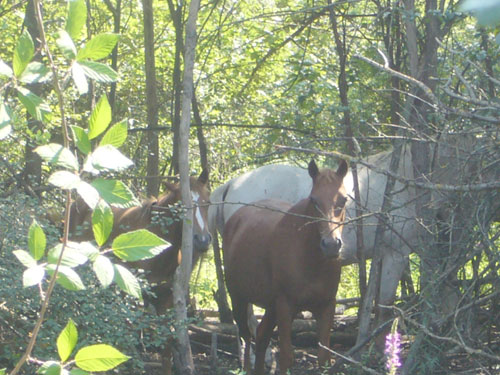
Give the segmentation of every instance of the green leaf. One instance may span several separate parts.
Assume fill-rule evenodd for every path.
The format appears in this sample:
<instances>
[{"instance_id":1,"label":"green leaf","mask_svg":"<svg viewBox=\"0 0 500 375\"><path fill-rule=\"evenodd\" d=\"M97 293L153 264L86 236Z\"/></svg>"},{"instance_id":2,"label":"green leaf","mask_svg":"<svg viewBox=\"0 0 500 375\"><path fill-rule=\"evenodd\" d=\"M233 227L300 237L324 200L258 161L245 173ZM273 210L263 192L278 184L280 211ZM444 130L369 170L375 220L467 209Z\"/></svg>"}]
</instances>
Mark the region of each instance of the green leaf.
<instances>
[{"instance_id":1,"label":"green leaf","mask_svg":"<svg viewBox=\"0 0 500 375\"><path fill-rule=\"evenodd\" d=\"M80 178L77 174L67 171L57 171L50 176L48 180L49 183L62 189L70 190L76 188L80 182Z\"/></svg>"},{"instance_id":2,"label":"green leaf","mask_svg":"<svg viewBox=\"0 0 500 375\"><path fill-rule=\"evenodd\" d=\"M79 276L74 270L67 266L61 265L58 272L56 282L65 288L72 291L84 290L85 288ZM52 264L47 264L47 272L52 276L55 270L56 265Z\"/></svg>"},{"instance_id":3,"label":"green leaf","mask_svg":"<svg viewBox=\"0 0 500 375\"><path fill-rule=\"evenodd\" d=\"M105 33L94 36L82 49L78 50L77 59L78 61L85 60L99 60L107 57L111 53L119 39L119 35L110 33Z\"/></svg>"},{"instance_id":4,"label":"green leaf","mask_svg":"<svg viewBox=\"0 0 500 375\"><path fill-rule=\"evenodd\" d=\"M29 250L31 254L35 260L39 260L44 254L46 246L46 237L44 232L40 225L34 220L29 229L28 238L28 244Z\"/></svg>"},{"instance_id":5,"label":"green leaf","mask_svg":"<svg viewBox=\"0 0 500 375\"><path fill-rule=\"evenodd\" d=\"M83 370L77 368L70 370L70 375L89 375L91 374Z\"/></svg>"},{"instance_id":6,"label":"green leaf","mask_svg":"<svg viewBox=\"0 0 500 375\"><path fill-rule=\"evenodd\" d=\"M92 209L94 209L97 205L100 199L98 191L91 185L84 181L81 181L78 186L77 189L78 194L79 194L88 206Z\"/></svg>"},{"instance_id":7,"label":"green leaf","mask_svg":"<svg viewBox=\"0 0 500 375\"><path fill-rule=\"evenodd\" d=\"M74 62L71 68L72 77L76 87L80 95L85 95L88 91L88 83L83 68L76 62Z\"/></svg>"},{"instance_id":8,"label":"green leaf","mask_svg":"<svg viewBox=\"0 0 500 375\"><path fill-rule=\"evenodd\" d=\"M68 14L65 28L70 37L74 40L78 40L82 32L83 26L85 25L87 17L87 10L85 0L69 0Z\"/></svg>"},{"instance_id":9,"label":"green leaf","mask_svg":"<svg viewBox=\"0 0 500 375\"><path fill-rule=\"evenodd\" d=\"M112 262L105 256L99 254L93 263L93 269L102 286L106 288L108 286L112 283L114 276L115 271Z\"/></svg>"},{"instance_id":10,"label":"green leaf","mask_svg":"<svg viewBox=\"0 0 500 375\"><path fill-rule=\"evenodd\" d=\"M124 291L128 294L141 300L142 300L141 288L136 278L129 270L122 266L117 264L113 265L115 271L114 274L115 275L114 279L117 285Z\"/></svg>"},{"instance_id":11,"label":"green leaf","mask_svg":"<svg viewBox=\"0 0 500 375\"><path fill-rule=\"evenodd\" d=\"M13 251L13 253L16 257L24 266L28 268L36 266L37 264L36 260L31 256L31 254L24 250L17 250Z\"/></svg>"},{"instance_id":12,"label":"green leaf","mask_svg":"<svg viewBox=\"0 0 500 375\"><path fill-rule=\"evenodd\" d=\"M47 361L42 364L42 365L37 371L38 374L47 375L60 375L62 370L61 365L59 362L53 361Z\"/></svg>"},{"instance_id":13,"label":"green leaf","mask_svg":"<svg viewBox=\"0 0 500 375\"><path fill-rule=\"evenodd\" d=\"M127 137L128 130L127 129L127 120L123 120L111 127L106 133L101 140L99 145L102 146L108 144L118 148L124 143Z\"/></svg>"},{"instance_id":14,"label":"green leaf","mask_svg":"<svg viewBox=\"0 0 500 375\"><path fill-rule=\"evenodd\" d=\"M68 359L75 347L78 340L78 332L74 322L70 319L65 327L58 337L57 340L57 348L59 356L62 362L64 362Z\"/></svg>"},{"instance_id":15,"label":"green leaf","mask_svg":"<svg viewBox=\"0 0 500 375\"><path fill-rule=\"evenodd\" d=\"M83 128L76 126L71 126L74 141L77 147L83 154L87 155L91 150L91 145L90 141L86 132Z\"/></svg>"},{"instance_id":16,"label":"green leaf","mask_svg":"<svg viewBox=\"0 0 500 375\"><path fill-rule=\"evenodd\" d=\"M35 265L26 269L23 273L23 287L28 287L36 285L40 283L43 279L45 275L45 269L43 266L39 265Z\"/></svg>"},{"instance_id":17,"label":"green leaf","mask_svg":"<svg viewBox=\"0 0 500 375\"><path fill-rule=\"evenodd\" d=\"M76 365L81 369L88 371L93 371L98 372L111 370L112 369L129 359L129 357L121 353L121 352L109 345L103 344L98 344L85 347L79 350L75 356Z\"/></svg>"},{"instance_id":18,"label":"green leaf","mask_svg":"<svg viewBox=\"0 0 500 375\"><path fill-rule=\"evenodd\" d=\"M19 78L20 81L27 84L42 83L48 81L50 78L50 71L46 66L39 62L30 62Z\"/></svg>"},{"instance_id":19,"label":"green leaf","mask_svg":"<svg viewBox=\"0 0 500 375\"><path fill-rule=\"evenodd\" d=\"M100 196L109 204L116 207L122 208L126 208L134 206L139 205L138 201L135 197L133 193L122 181L116 180L108 180L100 178L96 178L91 184L99 193Z\"/></svg>"},{"instance_id":20,"label":"green leaf","mask_svg":"<svg viewBox=\"0 0 500 375\"><path fill-rule=\"evenodd\" d=\"M15 48L13 62L13 70L16 77L19 77L23 72L33 57L34 55L34 45L31 36L25 28L19 39Z\"/></svg>"},{"instance_id":21,"label":"green leaf","mask_svg":"<svg viewBox=\"0 0 500 375\"><path fill-rule=\"evenodd\" d=\"M5 76L3 77L11 78L13 74L13 72L11 68L1 59L0 60L0 76Z\"/></svg>"},{"instance_id":22,"label":"green leaf","mask_svg":"<svg viewBox=\"0 0 500 375\"><path fill-rule=\"evenodd\" d=\"M103 145L105 146L100 146L90 155L84 165L84 171L90 172L96 174L102 170L106 170L120 172L133 165L132 161L126 157L119 151L114 147L110 145Z\"/></svg>"},{"instance_id":23,"label":"green leaf","mask_svg":"<svg viewBox=\"0 0 500 375\"><path fill-rule=\"evenodd\" d=\"M11 123L12 113L9 107L7 107L4 103L0 103L0 140L4 139L5 138L11 133L12 129Z\"/></svg>"},{"instance_id":24,"label":"green leaf","mask_svg":"<svg viewBox=\"0 0 500 375\"><path fill-rule=\"evenodd\" d=\"M62 265L72 268L83 264L87 262L88 258L84 253L80 252L78 248L73 247L70 243L65 248L61 262L61 266ZM47 257L50 264L56 264L59 258L63 247L61 243L55 246L49 250Z\"/></svg>"},{"instance_id":25,"label":"green leaf","mask_svg":"<svg viewBox=\"0 0 500 375\"><path fill-rule=\"evenodd\" d=\"M112 244L113 253L122 260L131 261L136 261L151 258L157 255L170 245L169 243L153 233L145 229L140 229L135 231L124 233L115 238Z\"/></svg>"},{"instance_id":26,"label":"green leaf","mask_svg":"<svg viewBox=\"0 0 500 375\"><path fill-rule=\"evenodd\" d=\"M101 246L105 244L113 228L113 224L114 218L113 213L109 205L105 201L101 200L98 204L93 211L92 218L92 227L95 239L98 245Z\"/></svg>"},{"instance_id":27,"label":"green leaf","mask_svg":"<svg viewBox=\"0 0 500 375\"><path fill-rule=\"evenodd\" d=\"M118 80L118 76L117 72L107 65L100 63L85 60L83 61L79 61L79 63L82 67L84 71L86 76L99 82L106 83L110 83L114 82Z\"/></svg>"},{"instance_id":28,"label":"green leaf","mask_svg":"<svg viewBox=\"0 0 500 375\"><path fill-rule=\"evenodd\" d=\"M75 59L77 52L75 45L73 41L67 31L63 30L60 30L57 35L57 38L56 43L59 49L63 55L66 59L71 60Z\"/></svg>"},{"instance_id":29,"label":"green leaf","mask_svg":"<svg viewBox=\"0 0 500 375\"><path fill-rule=\"evenodd\" d=\"M67 246L78 252L83 255L89 259L93 261L99 254L99 250L90 242L86 241L82 242L78 242L68 241Z\"/></svg>"},{"instance_id":30,"label":"green leaf","mask_svg":"<svg viewBox=\"0 0 500 375\"><path fill-rule=\"evenodd\" d=\"M49 106L43 101L44 100L27 89L22 87L17 87L18 97L21 102L25 107L29 114L35 118L36 120L44 122L48 121L51 110Z\"/></svg>"},{"instance_id":31,"label":"green leaf","mask_svg":"<svg viewBox=\"0 0 500 375\"><path fill-rule=\"evenodd\" d=\"M39 154L40 157L47 162L66 168L69 168L75 171L78 171L78 162L76 158L70 150L58 144L52 143L47 145L37 147L34 151Z\"/></svg>"},{"instance_id":32,"label":"green leaf","mask_svg":"<svg viewBox=\"0 0 500 375\"><path fill-rule=\"evenodd\" d=\"M105 131L112 119L111 108L107 99L106 95L102 95L92 112L89 122L89 129L88 136L90 140L95 138Z\"/></svg>"}]
</instances>

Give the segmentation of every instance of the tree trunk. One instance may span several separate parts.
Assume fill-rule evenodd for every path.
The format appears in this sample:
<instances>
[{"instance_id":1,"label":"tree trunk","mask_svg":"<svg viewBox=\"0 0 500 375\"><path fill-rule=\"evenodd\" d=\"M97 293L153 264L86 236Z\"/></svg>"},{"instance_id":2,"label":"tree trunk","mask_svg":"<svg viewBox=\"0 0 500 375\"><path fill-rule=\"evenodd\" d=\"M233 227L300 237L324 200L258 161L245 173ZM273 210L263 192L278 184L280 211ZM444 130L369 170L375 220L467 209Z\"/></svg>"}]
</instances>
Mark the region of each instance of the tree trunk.
<instances>
[{"instance_id":1,"label":"tree trunk","mask_svg":"<svg viewBox=\"0 0 500 375\"><path fill-rule=\"evenodd\" d=\"M25 166L23 176L26 185L31 188L26 190L26 194L30 194L30 192L35 191L34 187L40 186L41 182L42 163L40 157L35 153L33 151L37 146L31 138L26 138L25 155ZM26 7L25 25L33 41L35 48L35 55L32 61L42 61L39 53L40 45L40 32L39 32L35 15L34 0L29 0ZM27 125L31 132L34 133L43 128L43 124L35 119L29 114L27 114ZM41 96L42 88L40 84L33 84L28 87L36 95Z\"/></svg>"},{"instance_id":2,"label":"tree trunk","mask_svg":"<svg viewBox=\"0 0 500 375\"><path fill-rule=\"evenodd\" d=\"M183 89L182 104L182 115L180 123L179 142L179 165L182 201L187 210L183 223L182 244L182 261L175 274L173 292L175 313L177 322L176 343L174 350L174 362L179 374L191 375L195 373L187 327L185 323L187 318L186 303L186 296L188 292L189 281L192 265L193 239L193 212L189 181L189 135L191 108L191 102L193 94L193 75L196 43L197 41L196 28L197 16L200 4L199 0L191 0L188 19L186 26L186 39L185 43Z\"/></svg>"},{"instance_id":3,"label":"tree trunk","mask_svg":"<svg viewBox=\"0 0 500 375\"><path fill-rule=\"evenodd\" d=\"M116 0L116 6L113 6L110 0L105 0L106 5L111 12L113 16L113 32L120 35L121 27L121 8L122 0ZM116 91L117 83L113 81L110 86L109 98L109 103L112 110L113 117L116 115ZM111 66L116 72L117 70L118 54L118 42L114 48L111 55Z\"/></svg>"},{"instance_id":4,"label":"tree trunk","mask_svg":"<svg viewBox=\"0 0 500 375\"><path fill-rule=\"evenodd\" d=\"M181 98L182 90L181 67L181 62L183 47L183 29L184 31L182 16L182 3L180 3L176 6L172 0L167 1L175 29L176 40L175 47L175 55L173 77L173 87L174 93L173 97L172 114L173 146L173 151L172 162L170 170L170 174L177 174L179 171L179 139L181 111Z\"/></svg>"},{"instance_id":5,"label":"tree trunk","mask_svg":"<svg viewBox=\"0 0 500 375\"><path fill-rule=\"evenodd\" d=\"M145 60L146 88L146 96L147 112L148 128L153 129L158 127L158 103L156 85L156 77L154 47L154 28L153 5L153 0L143 0L144 24ZM147 132L147 174L146 179L148 196L157 196L159 191L159 180L158 176L159 172L159 150L158 133L152 130Z\"/></svg>"}]
</instances>

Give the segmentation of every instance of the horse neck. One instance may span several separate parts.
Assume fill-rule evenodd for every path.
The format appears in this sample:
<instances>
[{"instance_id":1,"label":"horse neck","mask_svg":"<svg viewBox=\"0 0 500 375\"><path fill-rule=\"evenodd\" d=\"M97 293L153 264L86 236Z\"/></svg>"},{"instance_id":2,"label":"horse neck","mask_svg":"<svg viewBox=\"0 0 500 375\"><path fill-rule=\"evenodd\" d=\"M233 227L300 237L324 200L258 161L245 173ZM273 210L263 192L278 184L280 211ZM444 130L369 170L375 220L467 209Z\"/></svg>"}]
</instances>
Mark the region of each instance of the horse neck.
<instances>
[{"instance_id":1,"label":"horse neck","mask_svg":"<svg viewBox=\"0 0 500 375\"><path fill-rule=\"evenodd\" d=\"M181 243L182 233L182 228L181 223L179 218L174 216L173 212L168 208L172 205L180 201L176 197L174 192L170 192L159 197L157 201L152 204L162 207L162 210L158 213L160 217L163 222L163 227L158 229L160 236L168 241L175 247L179 247ZM174 221L169 224L164 221L169 219L171 219ZM167 233L165 234L161 229L166 226Z\"/></svg>"},{"instance_id":2,"label":"horse neck","mask_svg":"<svg viewBox=\"0 0 500 375\"><path fill-rule=\"evenodd\" d=\"M314 219L318 214L308 198L306 198L298 202L298 203L291 207L287 214L285 214L283 220L286 220L286 225L293 225L300 240L306 243L319 243L320 237L320 232L318 226L319 222Z\"/></svg>"}]
</instances>

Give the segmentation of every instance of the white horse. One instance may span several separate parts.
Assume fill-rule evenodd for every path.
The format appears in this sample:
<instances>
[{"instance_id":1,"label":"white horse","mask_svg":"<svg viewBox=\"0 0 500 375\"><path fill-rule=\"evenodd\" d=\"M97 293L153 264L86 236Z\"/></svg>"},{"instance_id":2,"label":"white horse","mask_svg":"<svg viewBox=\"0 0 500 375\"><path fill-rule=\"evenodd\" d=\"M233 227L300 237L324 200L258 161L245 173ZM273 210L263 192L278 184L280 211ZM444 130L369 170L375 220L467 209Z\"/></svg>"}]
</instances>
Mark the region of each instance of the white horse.
<instances>
[{"instance_id":1,"label":"white horse","mask_svg":"<svg viewBox=\"0 0 500 375\"><path fill-rule=\"evenodd\" d=\"M293 204L308 196L311 189L311 180L306 169L287 165L275 164L261 167L234 178L213 191L210 198L211 204L208 214L209 229L211 233L223 233L224 225L238 208L243 204L248 204L258 200L273 198L283 200ZM389 213L390 225L384 232L382 239L382 274L380 296L380 304L389 305L393 302L398 283L406 266L416 235L415 208L413 202L415 193L413 189L396 180L392 200L392 208ZM369 169L365 166L358 165L358 179L363 217L363 240L366 258L372 257L379 211L382 205L387 176ZM347 221L343 228L341 258L344 265L357 262L356 217L354 198L354 184L351 170L344 179L344 185L350 198L347 203ZM412 170L410 148L405 146L397 174L405 179L411 180L413 176ZM365 161L383 170L388 170L391 157L391 150L370 157Z\"/></svg>"}]
</instances>

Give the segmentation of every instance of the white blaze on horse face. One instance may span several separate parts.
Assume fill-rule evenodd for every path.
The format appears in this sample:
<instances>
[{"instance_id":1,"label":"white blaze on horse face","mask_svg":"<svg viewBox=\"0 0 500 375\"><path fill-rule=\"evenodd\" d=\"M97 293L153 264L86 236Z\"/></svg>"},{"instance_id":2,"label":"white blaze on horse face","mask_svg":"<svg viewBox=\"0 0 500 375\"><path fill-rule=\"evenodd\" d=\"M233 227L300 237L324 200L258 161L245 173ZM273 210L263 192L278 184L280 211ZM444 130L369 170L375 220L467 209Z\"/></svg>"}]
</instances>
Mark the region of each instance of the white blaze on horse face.
<instances>
[{"instance_id":1,"label":"white blaze on horse face","mask_svg":"<svg viewBox=\"0 0 500 375\"><path fill-rule=\"evenodd\" d=\"M205 226L205 224L203 218L201 214L201 211L199 206L196 207L195 215L199 225L202 230L204 230ZM191 192L193 203L197 204L200 197L199 193L191 191L193 192Z\"/></svg>"}]
</instances>

